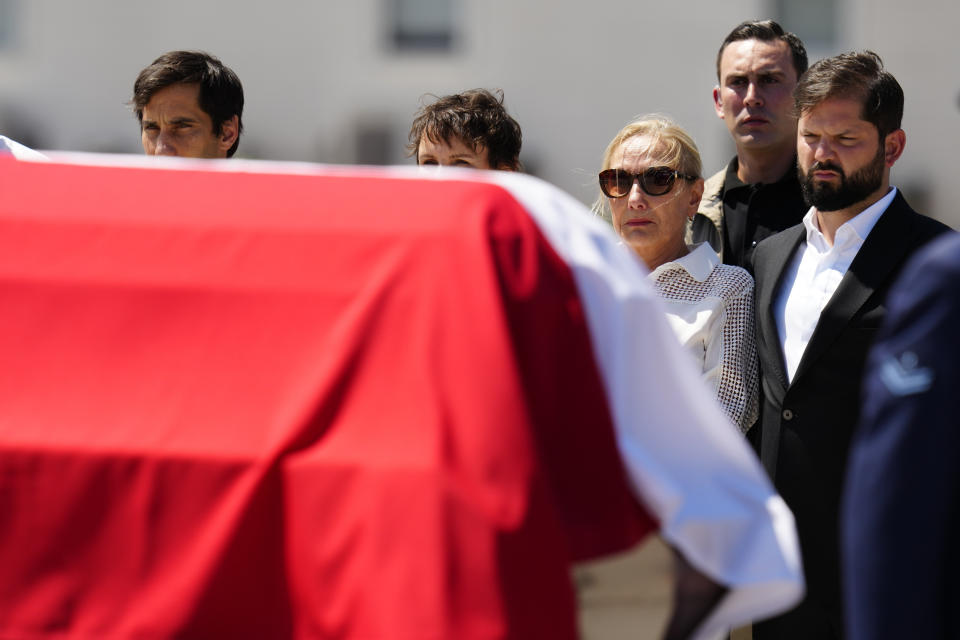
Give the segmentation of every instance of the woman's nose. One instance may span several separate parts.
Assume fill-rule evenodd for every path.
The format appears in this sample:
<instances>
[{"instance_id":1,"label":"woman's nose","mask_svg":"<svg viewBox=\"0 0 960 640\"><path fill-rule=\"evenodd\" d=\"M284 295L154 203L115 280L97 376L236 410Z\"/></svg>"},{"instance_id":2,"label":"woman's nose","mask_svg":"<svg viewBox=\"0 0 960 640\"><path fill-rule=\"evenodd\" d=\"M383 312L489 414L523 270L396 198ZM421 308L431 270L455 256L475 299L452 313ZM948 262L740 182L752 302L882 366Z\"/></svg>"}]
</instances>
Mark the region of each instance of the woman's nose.
<instances>
[{"instance_id":1,"label":"woman's nose","mask_svg":"<svg viewBox=\"0 0 960 640\"><path fill-rule=\"evenodd\" d=\"M643 191L639 183L639 179L635 179L631 187L628 197L628 204L631 209L643 209L647 208L646 194Z\"/></svg>"}]
</instances>

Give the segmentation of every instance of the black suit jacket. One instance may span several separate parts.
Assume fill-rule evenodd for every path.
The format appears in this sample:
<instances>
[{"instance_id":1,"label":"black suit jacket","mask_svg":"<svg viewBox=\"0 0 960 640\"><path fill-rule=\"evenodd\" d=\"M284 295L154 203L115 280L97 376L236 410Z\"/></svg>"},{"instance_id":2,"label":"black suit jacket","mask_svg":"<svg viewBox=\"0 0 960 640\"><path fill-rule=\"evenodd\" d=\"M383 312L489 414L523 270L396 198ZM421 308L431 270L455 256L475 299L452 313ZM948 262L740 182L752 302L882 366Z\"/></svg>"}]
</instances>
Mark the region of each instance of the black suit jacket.
<instances>
[{"instance_id":1,"label":"black suit jacket","mask_svg":"<svg viewBox=\"0 0 960 640\"><path fill-rule=\"evenodd\" d=\"M887 291L911 253L949 228L912 210L899 192L872 230L823 311L792 382L788 384L779 334L772 308L781 290L784 273L806 236L802 223L766 240L757 247L754 257L757 303L758 354L760 359L763 400L761 406L759 445L761 461L796 518L807 585L807 596L797 609L755 627L755 638L839 638L843 636L839 570L839 505L850 440L859 416L860 387L866 356L884 316Z\"/></svg>"}]
</instances>

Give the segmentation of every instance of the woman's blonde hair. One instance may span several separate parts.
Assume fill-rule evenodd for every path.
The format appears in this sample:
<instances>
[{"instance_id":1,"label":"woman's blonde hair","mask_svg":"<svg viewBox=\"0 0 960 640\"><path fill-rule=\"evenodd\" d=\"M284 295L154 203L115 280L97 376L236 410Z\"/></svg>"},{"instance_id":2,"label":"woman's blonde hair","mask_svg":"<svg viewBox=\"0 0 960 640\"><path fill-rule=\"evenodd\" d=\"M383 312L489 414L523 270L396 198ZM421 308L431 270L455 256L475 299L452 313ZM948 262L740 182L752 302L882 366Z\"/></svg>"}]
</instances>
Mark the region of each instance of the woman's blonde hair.
<instances>
[{"instance_id":1,"label":"woman's blonde hair","mask_svg":"<svg viewBox=\"0 0 960 640\"><path fill-rule=\"evenodd\" d=\"M656 151L658 158L665 165L688 175L702 177L702 164L698 148L690 135L669 117L657 114L651 114L638 117L621 129L609 144L604 152L601 170L609 169L614 155L621 145L633 137L646 136L651 139L650 151ZM594 213L609 220L611 216L608 198L601 193L593 206Z\"/></svg>"}]
</instances>

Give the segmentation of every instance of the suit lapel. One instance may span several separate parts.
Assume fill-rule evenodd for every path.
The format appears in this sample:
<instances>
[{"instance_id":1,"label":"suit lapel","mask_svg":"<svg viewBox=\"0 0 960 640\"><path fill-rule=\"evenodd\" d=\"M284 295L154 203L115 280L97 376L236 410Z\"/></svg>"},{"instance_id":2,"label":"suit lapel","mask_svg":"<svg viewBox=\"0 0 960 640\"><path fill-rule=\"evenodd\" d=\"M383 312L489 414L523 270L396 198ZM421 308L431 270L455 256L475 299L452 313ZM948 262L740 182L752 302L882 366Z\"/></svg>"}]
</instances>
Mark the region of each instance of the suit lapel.
<instances>
[{"instance_id":1,"label":"suit lapel","mask_svg":"<svg viewBox=\"0 0 960 640\"><path fill-rule=\"evenodd\" d=\"M885 283L896 266L901 263L905 254L911 250L909 217L914 214L899 193L896 198L881 216L863 244L822 313L815 329L798 365L794 381L802 377L834 342L856 313L867 301L873 293Z\"/></svg>"},{"instance_id":2,"label":"suit lapel","mask_svg":"<svg viewBox=\"0 0 960 640\"><path fill-rule=\"evenodd\" d=\"M765 345L758 349L762 367L766 371L774 373L780 388L770 388L765 384L764 392L781 401L788 385L780 338L774 313L776 301L787 268L791 263L798 247L805 236L806 231L804 225L798 225L779 234L766 241L770 246L771 262L763 267L764 278L760 281L760 288L757 292L758 308L759 337ZM765 383L769 376L763 376Z\"/></svg>"}]
</instances>

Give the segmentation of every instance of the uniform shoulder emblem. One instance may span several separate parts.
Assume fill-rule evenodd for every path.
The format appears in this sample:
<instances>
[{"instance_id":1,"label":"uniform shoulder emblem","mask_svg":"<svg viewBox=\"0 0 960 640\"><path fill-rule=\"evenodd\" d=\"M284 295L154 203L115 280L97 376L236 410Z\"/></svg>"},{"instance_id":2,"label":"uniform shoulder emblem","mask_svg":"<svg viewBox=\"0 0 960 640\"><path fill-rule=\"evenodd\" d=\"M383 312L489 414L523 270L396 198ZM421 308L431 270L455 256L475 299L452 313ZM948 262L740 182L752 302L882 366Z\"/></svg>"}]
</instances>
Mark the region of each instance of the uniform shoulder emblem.
<instances>
[{"instance_id":1,"label":"uniform shoulder emblem","mask_svg":"<svg viewBox=\"0 0 960 640\"><path fill-rule=\"evenodd\" d=\"M929 368L919 366L919 359L913 351L905 351L898 357L890 356L882 363L880 371L880 379L890 393L896 396L902 396L913 395L925 392L932 386L934 379L934 372Z\"/></svg>"}]
</instances>

